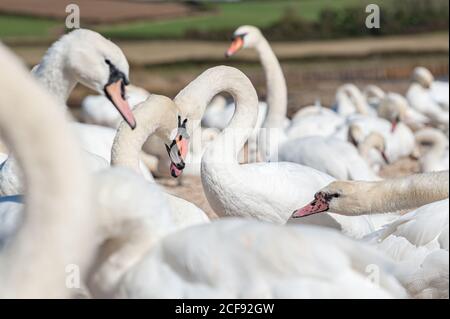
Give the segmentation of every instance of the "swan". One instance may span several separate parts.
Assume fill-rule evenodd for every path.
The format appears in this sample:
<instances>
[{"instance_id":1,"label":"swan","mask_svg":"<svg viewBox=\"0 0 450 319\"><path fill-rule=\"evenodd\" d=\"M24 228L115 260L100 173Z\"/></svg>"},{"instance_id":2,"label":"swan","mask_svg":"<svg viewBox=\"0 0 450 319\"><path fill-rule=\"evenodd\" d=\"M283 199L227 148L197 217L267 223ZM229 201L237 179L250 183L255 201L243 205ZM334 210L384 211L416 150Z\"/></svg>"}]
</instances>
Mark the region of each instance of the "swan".
<instances>
[{"instance_id":1,"label":"swan","mask_svg":"<svg viewBox=\"0 0 450 319\"><path fill-rule=\"evenodd\" d=\"M85 29L77 29L63 36L48 49L40 64L33 69L34 76L53 94L57 97L61 105L65 105L67 99L76 84L80 83L106 96L116 108L132 129L137 125L126 98L125 86L129 84L128 74L129 66L125 56L119 47L96 32ZM104 158L109 164L112 144L116 130L96 125L73 123L72 125L84 149L88 152ZM142 172L149 180L153 179L150 173L142 162L141 166Z\"/></svg>"},{"instance_id":2,"label":"swan","mask_svg":"<svg viewBox=\"0 0 450 319\"><path fill-rule=\"evenodd\" d=\"M401 95L397 93L389 92L381 99L379 104L377 108L378 116L387 120L391 122L394 130L397 124L401 122L405 124L413 130L416 130L424 127L424 126L429 124L429 119L421 113L410 107L409 103L406 98Z\"/></svg>"},{"instance_id":3,"label":"swan","mask_svg":"<svg viewBox=\"0 0 450 319\"><path fill-rule=\"evenodd\" d=\"M363 92L364 97L369 105L373 108L376 109L380 102L385 96L386 93L379 87L375 85L371 84L364 87Z\"/></svg>"},{"instance_id":4,"label":"swan","mask_svg":"<svg viewBox=\"0 0 450 319\"><path fill-rule=\"evenodd\" d=\"M128 103L125 99L125 86L129 84L128 74L129 66L125 56L119 47L96 32L85 29L77 29L64 35L49 48L39 64L33 68L32 72L47 89L57 97L61 105L64 105L75 85L81 83L108 98L131 127L135 127L136 123Z\"/></svg>"},{"instance_id":5,"label":"swan","mask_svg":"<svg viewBox=\"0 0 450 319\"><path fill-rule=\"evenodd\" d=\"M113 128L117 128L121 120L121 115L106 96L102 95L88 95L81 103L81 111L80 115L83 123L94 124ZM137 104L138 104L147 99L150 93L144 89L130 84L127 86L126 93L126 99L132 110Z\"/></svg>"},{"instance_id":6,"label":"swan","mask_svg":"<svg viewBox=\"0 0 450 319\"><path fill-rule=\"evenodd\" d=\"M429 149L425 151L425 155L421 156L419 160L421 167L422 172L442 171L448 169L449 165L449 143L448 139L444 133L439 130L432 128L425 128L415 133L416 142L419 145L429 146Z\"/></svg>"},{"instance_id":7,"label":"swan","mask_svg":"<svg viewBox=\"0 0 450 319\"><path fill-rule=\"evenodd\" d=\"M168 235L154 245L138 263L125 273L118 286L115 297L126 298L328 298L405 298L406 294L392 274L392 265L383 255L367 246L349 239L333 231L310 226L283 226L232 218L227 218L205 225L194 226ZM380 285L367 280L367 266L376 264L380 267Z\"/></svg>"},{"instance_id":8,"label":"swan","mask_svg":"<svg viewBox=\"0 0 450 319\"><path fill-rule=\"evenodd\" d=\"M441 107L429 93L429 89L433 82L434 78L430 71L423 67L418 67L414 69L412 76L412 82L407 92L406 96L411 106L419 112L428 117L431 121L437 125L441 125L447 129L449 126L449 115L447 111Z\"/></svg>"},{"instance_id":9,"label":"swan","mask_svg":"<svg viewBox=\"0 0 450 319\"><path fill-rule=\"evenodd\" d=\"M371 169L366 161L360 154L355 146L348 142L333 137L311 136L302 138L290 140L282 145L279 152L279 160L292 162L311 167L328 174L333 177L340 180L364 180L368 181L375 180L379 180L379 178ZM359 146L363 151L374 149L378 144L378 140L369 135ZM385 158L384 151L384 140L381 138L380 148L380 152Z\"/></svg>"},{"instance_id":10,"label":"swan","mask_svg":"<svg viewBox=\"0 0 450 319\"><path fill-rule=\"evenodd\" d=\"M118 128L111 151L111 166L127 167L140 175L141 172L139 155L143 145L148 138L153 135L157 136L163 143L170 144L171 138L176 140L181 150L179 154L174 154L180 162L178 166L172 163L170 170L175 177L179 176L179 167L185 168L185 162L187 154L187 142L190 138L184 133L182 125L177 119L178 115L178 111L177 107L171 99L160 95L152 94L147 100L137 105L134 110L134 115L141 125L132 130L123 120ZM164 193L168 199L172 212L175 214L176 224L191 225L197 223L210 222L204 211L187 201L172 195ZM169 154L174 158L169 148Z\"/></svg>"},{"instance_id":11,"label":"swan","mask_svg":"<svg viewBox=\"0 0 450 319\"><path fill-rule=\"evenodd\" d=\"M241 165L237 162L237 156L250 135L257 118L257 105L258 101L255 89L247 77L237 69L224 66L220 66L206 70L186 87L175 97L174 101L180 110L182 117L188 119L187 126L188 131L192 131L194 126L199 123L206 106L212 97L221 92L227 92L234 97L236 106L234 115L229 125L206 149L201 162L201 175L203 187L209 203L216 213L220 216L246 216L279 223L284 223L287 219L291 206L295 206L295 202L301 202L303 197L308 197L315 186L328 184L333 178L314 169L291 163L257 163ZM299 182L308 180L308 184L301 188L293 187L295 181Z\"/></svg>"},{"instance_id":12,"label":"swan","mask_svg":"<svg viewBox=\"0 0 450 319\"><path fill-rule=\"evenodd\" d=\"M365 136L373 132L381 134L386 142L386 152L385 152L388 162L394 162L403 157L409 156L415 152L416 146L413 132L407 125L400 121L391 122L381 117L367 116L356 114L346 119L346 124L342 126L335 132L334 136L346 140L349 134L349 128L353 125L359 126ZM385 161L381 159L377 161L378 164L385 165Z\"/></svg>"},{"instance_id":13,"label":"swan","mask_svg":"<svg viewBox=\"0 0 450 319\"><path fill-rule=\"evenodd\" d=\"M278 146L290 139L312 135L314 135L325 130L331 134L336 128L342 124L343 119L336 114L331 114L326 109L321 107L327 114L327 118L323 117L322 114L309 114L309 116L294 116L295 121L289 121L287 118L287 90L285 78L279 62L268 42L257 27L247 25L237 28L234 33L232 42L229 48L226 52L226 56L230 57L236 54L241 48L252 48L256 50L260 58L265 73L267 90L267 103L268 109L258 137L259 143L259 152L263 160L275 161L278 153ZM252 137L249 142L254 143L255 138Z\"/></svg>"},{"instance_id":14,"label":"swan","mask_svg":"<svg viewBox=\"0 0 450 319\"><path fill-rule=\"evenodd\" d=\"M174 100L177 105L182 117L188 119L186 128L190 133L199 122L208 102L214 95L224 91L229 93L235 98L236 110L231 123L207 148L203 156L201 166L201 176L203 188L208 201L215 212L220 216L233 216L248 217L276 223L283 224L289 219L291 208L296 206L296 202L303 202L310 194L315 192L314 188L319 185L323 186L334 180L331 176L312 168L289 162L255 163L240 165L237 161L237 155L251 133L256 120L257 102L256 92L248 78L241 72L234 68L223 66L218 66L205 71L178 94ZM351 219L339 216L329 216L325 222L332 222L334 226L350 236L360 237L375 230L369 218ZM300 183L303 187L295 187L296 183Z\"/></svg>"},{"instance_id":15,"label":"swan","mask_svg":"<svg viewBox=\"0 0 450 319\"><path fill-rule=\"evenodd\" d=\"M24 181L22 172L18 163L16 159L13 155L6 155L3 163L0 163L0 196L11 196L21 194L25 192L23 180ZM87 166L91 172L96 172L103 169L109 167L109 163L103 158L92 153L82 151L84 161Z\"/></svg>"},{"instance_id":16,"label":"swan","mask_svg":"<svg viewBox=\"0 0 450 319\"><path fill-rule=\"evenodd\" d=\"M335 181L323 188L315 194L315 198L311 203L293 213L293 217L302 217L323 212L328 211L343 215L356 216L366 214L374 214L412 209L434 202L448 198L449 190L449 178L448 171L419 174L404 177L373 182L355 181Z\"/></svg>"},{"instance_id":17,"label":"swan","mask_svg":"<svg viewBox=\"0 0 450 319\"><path fill-rule=\"evenodd\" d=\"M313 201L307 205L295 211L292 216L296 218L318 214L329 211L347 216L358 216L364 214L382 213L408 209L419 208L402 216L379 231L369 235L365 239L398 263L397 277L407 289L412 296L421 298L438 297L448 298L448 208L449 178L448 171L435 173L421 174L377 182L336 181L317 192Z\"/></svg>"},{"instance_id":18,"label":"swan","mask_svg":"<svg viewBox=\"0 0 450 319\"><path fill-rule=\"evenodd\" d=\"M330 230L308 226L289 226L285 227L254 221L229 218L181 229L175 228L169 206L155 184L149 185L139 176L115 169L115 175L102 173L98 198L102 204L100 220L108 226L103 232L102 239L105 243L119 241L122 245L107 257L100 260L89 277L88 286L94 297L143 298L255 298L259 297L272 298L403 298L407 295L391 273L392 263L373 249ZM377 264L381 268L379 285L367 280L367 266ZM327 257L321 256L318 252L327 251ZM154 207L142 211L141 207ZM303 248L302 243L308 243Z\"/></svg>"},{"instance_id":19,"label":"swan","mask_svg":"<svg viewBox=\"0 0 450 319\"><path fill-rule=\"evenodd\" d=\"M72 136L63 111L57 105L57 101L46 93L29 75L22 64L14 57L12 53L0 44L0 66L4 75L0 79L2 90L0 102L0 133L20 162L27 185L25 217L17 233L4 244L0 252L0 298L63 298L71 296L71 291L66 286L66 266L73 264L77 264L83 277L89 267L94 253L92 242L94 235L94 225L92 221L88 171L84 168L82 155L74 137Z\"/></svg>"},{"instance_id":20,"label":"swan","mask_svg":"<svg viewBox=\"0 0 450 319\"><path fill-rule=\"evenodd\" d=\"M369 105L364 95L356 85L348 83L341 86L337 89L336 96L336 103L333 108L340 116L346 117L352 114L358 113L363 115L372 116L376 115L376 110Z\"/></svg>"}]
</instances>

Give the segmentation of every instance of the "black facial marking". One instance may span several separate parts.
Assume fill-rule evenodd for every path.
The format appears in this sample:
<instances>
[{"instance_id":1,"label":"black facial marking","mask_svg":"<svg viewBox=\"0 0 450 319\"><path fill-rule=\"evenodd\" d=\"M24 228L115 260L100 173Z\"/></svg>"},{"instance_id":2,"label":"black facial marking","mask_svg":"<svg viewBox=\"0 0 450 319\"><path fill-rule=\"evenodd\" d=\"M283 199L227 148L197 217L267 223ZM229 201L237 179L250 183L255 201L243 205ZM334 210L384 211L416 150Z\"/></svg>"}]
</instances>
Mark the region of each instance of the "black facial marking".
<instances>
[{"instance_id":1,"label":"black facial marking","mask_svg":"<svg viewBox=\"0 0 450 319\"><path fill-rule=\"evenodd\" d=\"M237 38L241 38L243 41L246 35L247 37L247 33L243 33L241 34L233 35L231 39L231 41L235 41Z\"/></svg>"},{"instance_id":2,"label":"black facial marking","mask_svg":"<svg viewBox=\"0 0 450 319\"><path fill-rule=\"evenodd\" d=\"M109 59L105 59L105 63L108 64L110 71L108 82L105 86L105 87L120 80L122 80L122 86L129 85L129 81L125 75L124 73L117 69L117 68ZM123 92L125 91L123 90L122 90Z\"/></svg>"}]
</instances>

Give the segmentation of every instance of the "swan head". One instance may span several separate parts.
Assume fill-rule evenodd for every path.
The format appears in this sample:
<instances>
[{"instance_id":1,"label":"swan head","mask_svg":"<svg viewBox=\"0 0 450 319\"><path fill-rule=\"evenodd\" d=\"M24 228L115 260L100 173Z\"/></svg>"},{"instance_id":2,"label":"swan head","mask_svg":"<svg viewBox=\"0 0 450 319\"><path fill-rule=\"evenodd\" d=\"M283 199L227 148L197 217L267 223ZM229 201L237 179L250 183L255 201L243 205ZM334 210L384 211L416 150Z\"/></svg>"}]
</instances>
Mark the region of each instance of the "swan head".
<instances>
[{"instance_id":1,"label":"swan head","mask_svg":"<svg viewBox=\"0 0 450 319\"><path fill-rule=\"evenodd\" d=\"M364 88L363 93L368 103L374 105L378 105L385 95L385 93L382 89L375 85L369 85Z\"/></svg>"},{"instance_id":2,"label":"swan head","mask_svg":"<svg viewBox=\"0 0 450 319\"><path fill-rule=\"evenodd\" d=\"M423 87L427 89L430 88L431 85L434 80L434 76L432 74L427 68L423 67L416 67L413 71L412 75L412 79L413 81L418 83Z\"/></svg>"},{"instance_id":3,"label":"swan head","mask_svg":"<svg viewBox=\"0 0 450 319\"><path fill-rule=\"evenodd\" d=\"M361 197L361 194L366 194L370 197L371 183L367 182L343 181L336 181L323 188L314 195L314 200L303 207L295 211L292 215L293 218L299 218L323 212L330 212L338 214L351 216L360 215L371 210L364 197Z\"/></svg>"},{"instance_id":4,"label":"swan head","mask_svg":"<svg viewBox=\"0 0 450 319\"><path fill-rule=\"evenodd\" d=\"M415 118L413 111L410 107L408 102L405 97L397 93L388 93L381 101L377 111L379 116L391 122L391 132L394 132L399 123L402 122L408 125L413 126L419 126L425 124L420 118Z\"/></svg>"},{"instance_id":5,"label":"swan head","mask_svg":"<svg viewBox=\"0 0 450 319\"><path fill-rule=\"evenodd\" d=\"M77 29L62 37L60 41L66 45L67 59L65 63L66 70L74 77L76 81L96 91L100 94L104 94L114 105L131 128L137 125L130 107L126 99L126 92L125 88L129 83L129 64L123 52L119 47L96 32L84 29Z\"/></svg>"},{"instance_id":6,"label":"swan head","mask_svg":"<svg viewBox=\"0 0 450 319\"><path fill-rule=\"evenodd\" d=\"M371 132L364 140L363 142L368 149L374 149L379 152L381 156L386 164L389 164L390 162L386 154L386 141L383 135L377 132Z\"/></svg>"},{"instance_id":7,"label":"swan head","mask_svg":"<svg viewBox=\"0 0 450 319\"><path fill-rule=\"evenodd\" d=\"M226 57L230 57L236 53L242 48L256 48L263 36L261 32L257 27L253 26L245 25L240 27L234 32L231 40L232 42L229 48L226 52Z\"/></svg>"},{"instance_id":8,"label":"swan head","mask_svg":"<svg viewBox=\"0 0 450 319\"><path fill-rule=\"evenodd\" d=\"M361 144L369 149L374 149L379 152L386 164L388 164L389 160L386 154L386 141L383 135L377 132L371 132L369 135L365 136L363 131L359 125L354 123L349 126L348 138L349 142L353 144L355 147L359 147Z\"/></svg>"},{"instance_id":9,"label":"swan head","mask_svg":"<svg viewBox=\"0 0 450 319\"><path fill-rule=\"evenodd\" d=\"M170 170L172 177L176 178L180 176L182 172L185 167L185 160L187 156L189 148L189 143L190 137L187 131L186 125L188 120L187 118L183 119L178 115L178 126L176 130L172 134L173 136L171 145L165 145L168 154L170 159Z\"/></svg>"}]
</instances>

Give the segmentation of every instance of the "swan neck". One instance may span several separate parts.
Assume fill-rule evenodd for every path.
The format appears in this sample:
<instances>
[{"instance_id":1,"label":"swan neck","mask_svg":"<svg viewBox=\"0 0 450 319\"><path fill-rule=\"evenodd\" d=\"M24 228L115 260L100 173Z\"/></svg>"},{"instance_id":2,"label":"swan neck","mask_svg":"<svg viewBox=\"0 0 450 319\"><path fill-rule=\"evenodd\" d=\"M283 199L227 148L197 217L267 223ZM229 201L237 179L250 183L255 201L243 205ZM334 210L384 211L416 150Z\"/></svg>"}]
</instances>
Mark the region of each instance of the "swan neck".
<instances>
[{"instance_id":1,"label":"swan neck","mask_svg":"<svg viewBox=\"0 0 450 319\"><path fill-rule=\"evenodd\" d=\"M71 73L66 66L67 54L68 54L63 42L57 42L49 48L39 65L32 72L39 82L43 84L45 88L55 96L60 104L64 105L75 86L77 82L76 78Z\"/></svg>"},{"instance_id":2,"label":"swan neck","mask_svg":"<svg viewBox=\"0 0 450 319\"><path fill-rule=\"evenodd\" d=\"M287 88L285 78L279 62L275 54L266 39L262 37L257 46L256 49L259 55L264 71L266 79L268 109L266 118L262 127L271 128L283 128L284 122L287 115Z\"/></svg>"},{"instance_id":3,"label":"swan neck","mask_svg":"<svg viewBox=\"0 0 450 319\"><path fill-rule=\"evenodd\" d=\"M111 152L111 165L127 167L140 174L140 153L145 142L154 134L161 138L163 142L168 143L171 132L177 127L177 115L178 111L175 105L169 98L153 94L145 101L134 108L133 112L138 124L135 129L131 129L125 121L122 121L117 131L113 144Z\"/></svg>"},{"instance_id":4,"label":"swan neck","mask_svg":"<svg viewBox=\"0 0 450 319\"><path fill-rule=\"evenodd\" d=\"M90 215L89 180L83 164L81 151L72 135L63 110L57 106L57 101L32 80L24 67L19 64L13 55L0 46L0 63L3 74L9 75L0 77L0 85L3 89L0 95L0 122L1 134L18 160L25 177L25 219L15 236L6 245L0 253L0 296L15 298L59 298L70 296L66 285L67 266L75 265L83 276L94 251L91 241L93 233L92 213Z\"/></svg>"},{"instance_id":5,"label":"swan neck","mask_svg":"<svg viewBox=\"0 0 450 319\"><path fill-rule=\"evenodd\" d=\"M417 208L430 203L448 198L449 194L449 178L448 171L434 173L418 174L400 178L392 179L376 182L371 182L365 183L361 182L362 189L366 190L364 199L367 203L368 207L364 207L363 211L359 212L362 214L371 214L392 212Z\"/></svg>"},{"instance_id":6,"label":"swan neck","mask_svg":"<svg viewBox=\"0 0 450 319\"><path fill-rule=\"evenodd\" d=\"M236 106L234 114L228 126L208 147L203 157L203 161L210 159L213 155L216 159L214 160L237 162L237 155L244 145L251 133L256 123L258 108L258 98L255 90L249 79L240 71L232 67L219 66L207 70L192 82L175 97L175 102L183 116L189 118L188 125L188 131L193 132L193 125L198 125L208 104L215 95L224 92L229 93L233 98Z\"/></svg>"}]
</instances>

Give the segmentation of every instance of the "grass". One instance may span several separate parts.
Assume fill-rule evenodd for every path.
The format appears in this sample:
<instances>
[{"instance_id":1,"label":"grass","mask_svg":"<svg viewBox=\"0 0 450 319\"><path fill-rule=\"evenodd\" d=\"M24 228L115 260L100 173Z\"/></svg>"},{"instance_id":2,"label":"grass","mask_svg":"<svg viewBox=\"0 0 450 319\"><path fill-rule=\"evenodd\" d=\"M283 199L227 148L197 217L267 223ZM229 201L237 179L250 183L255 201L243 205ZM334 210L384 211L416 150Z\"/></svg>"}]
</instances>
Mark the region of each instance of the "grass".
<instances>
[{"instance_id":1,"label":"grass","mask_svg":"<svg viewBox=\"0 0 450 319\"><path fill-rule=\"evenodd\" d=\"M276 21L288 10L294 10L300 17L315 21L323 8L333 8L353 6L361 6L361 2L370 4L370 0L283 0L277 1L271 0L269 1L252 1L233 3L218 3L213 5L218 9L212 12L207 11L198 15L188 17L157 21L139 21L113 25L86 26L94 29L111 38L132 39L150 39L181 38L188 29L205 30L233 29L239 25L250 24L260 27L268 26ZM52 28L58 26L63 27L64 20L55 20L16 16L0 15L0 38L19 37L25 36L32 37L52 37ZM378 4L391 3L395 0L377 0Z\"/></svg>"},{"instance_id":2,"label":"grass","mask_svg":"<svg viewBox=\"0 0 450 319\"><path fill-rule=\"evenodd\" d=\"M53 28L61 24L54 20L48 19L44 19L29 17L18 16L8 15L0 15L0 38L15 37L46 37L50 35Z\"/></svg>"},{"instance_id":3,"label":"grass","mask_svg":"<svg viewBox=\"0 0 450 319\"><path fill-rule=\"evenodd\" d=\"M268 26L276 21L288 10L293 10L302 17L309 20L315 20L318 16L323 8L332 8L361 5L361 2L370 2L365 0L302 0L298 1L275 1L251 2L229 3L220 3L216 5L218 9L216 13L206 13L202 15L161 21L144 21L111 26L103 26L97 29L108 37L117 38L178 38L183 36L187 29L208 30L216 30L232 28L245 24L251 24L260 27ZM381 0L384 2L393 0Z\"/></svg>"}]
</instances>

